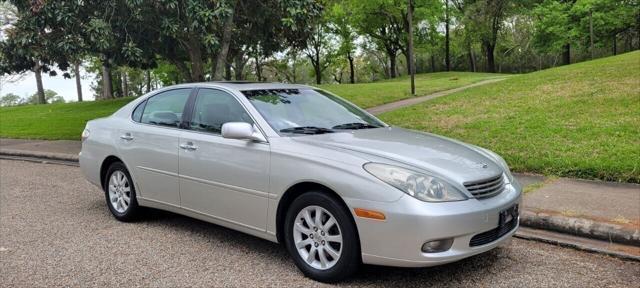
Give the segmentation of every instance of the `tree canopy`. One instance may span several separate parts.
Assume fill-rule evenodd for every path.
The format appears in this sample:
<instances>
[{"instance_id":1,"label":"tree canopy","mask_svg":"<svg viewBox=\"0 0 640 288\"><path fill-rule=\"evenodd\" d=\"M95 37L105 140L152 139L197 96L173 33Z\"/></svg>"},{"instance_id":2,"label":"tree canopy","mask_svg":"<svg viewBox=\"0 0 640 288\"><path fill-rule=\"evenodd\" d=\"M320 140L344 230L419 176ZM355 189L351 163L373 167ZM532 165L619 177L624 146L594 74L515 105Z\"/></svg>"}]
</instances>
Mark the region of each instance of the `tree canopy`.
<instances>
[{"instance_id":1,"label":"tree canopy","mask_svg":"<svg viewBox=\"0 0 640 288\"><path fill-rule=\"evenodd\" d=\"M409 72L408 32L414 30L416 68L417 72L459 70L498 72L525 72L640 48L640 5L638 0L341 0L113 0L54 1L50 0L10 0L1 3L0 10L3 21L0 33L0 75L35 72L38 103L48 103L40 74L76 77L78 100L82 101L80 85L80 66L97 75L93 88L98 99L144 94L156 87L178 83L229 79L244 80L331 83L350 83L371 81L382 78L393 78ZM410 1L415 9L410 22L407 8Z\"/></svg>"}]
</instances>

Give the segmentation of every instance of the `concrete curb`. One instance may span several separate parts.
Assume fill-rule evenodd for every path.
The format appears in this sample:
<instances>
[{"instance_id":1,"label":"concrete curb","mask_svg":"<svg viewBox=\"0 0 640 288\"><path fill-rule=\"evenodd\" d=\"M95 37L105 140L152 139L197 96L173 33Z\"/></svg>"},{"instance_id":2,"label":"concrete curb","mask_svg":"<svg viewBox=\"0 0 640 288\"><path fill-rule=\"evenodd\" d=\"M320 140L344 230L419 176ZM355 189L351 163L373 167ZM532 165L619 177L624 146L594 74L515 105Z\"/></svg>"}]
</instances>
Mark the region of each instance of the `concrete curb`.
<instances>
[{"instance_id":1,"label":"concrete curb","mask_svg":"<svg viewBox=\"0 0 640 288\"><path fill-rule=\"evenodd\" d=\"M597 222L587 219L552 215L541 212L526 211L522 211L520 218L521 225L533 228L554 231L586 238L596 239L623 244L640 247L640 230L632 230L619 225L607 223Z\"/></svg>"},{"instance_id":2,"label":"concrete curb","mask_svg":"<svg viewBox=\"0 0 640 288\"><path fill-rule=\"evenodd\" d=\"M59 153L52 153L35 151L31 151L8 149L0 149L0 155L19 157L38 158L48 160L68 161L73 162L78 162L79 158L78 155Z\"/></svg>"}]
</instances>

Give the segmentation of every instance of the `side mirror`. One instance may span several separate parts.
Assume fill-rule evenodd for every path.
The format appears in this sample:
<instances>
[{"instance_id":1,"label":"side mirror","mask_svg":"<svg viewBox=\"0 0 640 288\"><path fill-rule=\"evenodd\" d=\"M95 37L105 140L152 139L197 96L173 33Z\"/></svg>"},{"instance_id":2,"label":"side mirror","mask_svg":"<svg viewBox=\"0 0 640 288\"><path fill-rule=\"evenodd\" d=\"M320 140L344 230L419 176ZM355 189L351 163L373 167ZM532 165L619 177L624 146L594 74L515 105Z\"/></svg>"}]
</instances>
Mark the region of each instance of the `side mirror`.
<instances>
[{"instance_id":1,"label":"side mirror","mask_svg":"<svg viewBox=\"0 0 640 288\"><path fill-rule=\"evenodd\" d=\"M262 134L251 124L243 122L229 122L223 124L222 129L222 136L225 138L231 139L248 140L265 142L266 140Z\"/></svg>"}]
</instances>

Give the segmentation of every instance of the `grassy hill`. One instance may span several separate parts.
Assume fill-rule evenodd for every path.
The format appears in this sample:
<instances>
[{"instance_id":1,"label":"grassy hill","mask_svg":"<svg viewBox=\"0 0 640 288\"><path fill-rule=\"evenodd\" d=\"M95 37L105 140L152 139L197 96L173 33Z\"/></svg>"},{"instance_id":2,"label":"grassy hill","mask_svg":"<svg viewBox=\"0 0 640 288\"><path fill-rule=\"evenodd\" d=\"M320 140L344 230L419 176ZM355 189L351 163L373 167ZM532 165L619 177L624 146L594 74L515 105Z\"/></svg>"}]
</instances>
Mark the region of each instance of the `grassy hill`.
<instances>
[{"instance_id":1,"label":"grassy hill","mask_svg":"<svg viewBox=\"0 0 640 288\"><path fill-rule=\"evenodd\" d=\"M491 149L501 154L515 171L632 182L640 183L640 51L513 77L497 83L474 88L421 104L383 114L381 118L391 124L441 134Z\"/></svg>"},{"instance_id":2,"label":"grassy hill","mask_svg":"<svg viewBox=\"0 0 640 288\"><path fill-rule=\"evenodd\" d=\"M410 92L410 82L409 77L405 76L396 79L380 81L369 83L343 84L327 84L319 86L323 89L327 90L347 99L363 108L368 108L378 106L387 103L397 101L411 97ZM447 90L485 80L496 78L503 78L509 76L504 74L477 73L467 72L440 72L436 73L429 73L416 75L415 83L416 87L416 95L421 96L440 91Z\"/></svg>"},{"instance_id":3,"label":"grassy hill","mask_svg":"<svg viewBox=\"0 0 640 288\"><path fill-rule=\"evenodd\" d=\"M4 107L0 108L0 137L7 138L38 139L57 140L62 139L79 140L83 129L87 121L97 118L108 116L135 98L130 97L115 100L73 103L62 103L43 105L29 105L13 107Z\"/></svg>"},{"instance_id":4,"label":"grassy hill","mask_svg":"<svg viewBox=\"0 0 640 288\"><path fill-rule=\"evenodd\" d=\"M14 107L0 107L0 137L15 138L47 139L51 140L60 139L78 139L87 121L93 119L110 115L134 98L126 98L108 101L43 105L34 105ZM366 108L404 99L409 97L409 81L407 77L402 77L396 79L364 84L320 85L323 88L346 98L359 105ZM498 74L459 72L443 72L417 75L417 95L423 95L466 85L487 79L506 76Z\"/></svg>"}]
</instances>

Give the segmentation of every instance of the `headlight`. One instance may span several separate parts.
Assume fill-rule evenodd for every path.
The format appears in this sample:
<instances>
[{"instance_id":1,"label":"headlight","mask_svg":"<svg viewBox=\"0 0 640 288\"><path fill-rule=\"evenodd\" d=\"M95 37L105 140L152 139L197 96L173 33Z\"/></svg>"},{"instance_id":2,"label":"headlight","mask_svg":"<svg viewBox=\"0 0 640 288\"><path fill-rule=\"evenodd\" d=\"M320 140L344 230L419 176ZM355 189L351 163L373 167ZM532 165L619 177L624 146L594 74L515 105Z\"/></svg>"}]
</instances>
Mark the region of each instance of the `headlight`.
<instances>
[{"instance_id":1,"label":"headlight","mask_svg":"<svg viewBox=\"0 0 640 288\"><path fill-rule=\"evenodd\" d=\"M443 181L434 177L399 167L390 165L375 163L367 163L362 167L368 172L377 178L421 201L430 202L445 202L467 200L466 196L455 188Z\"/></svg>"}]
</instances>

